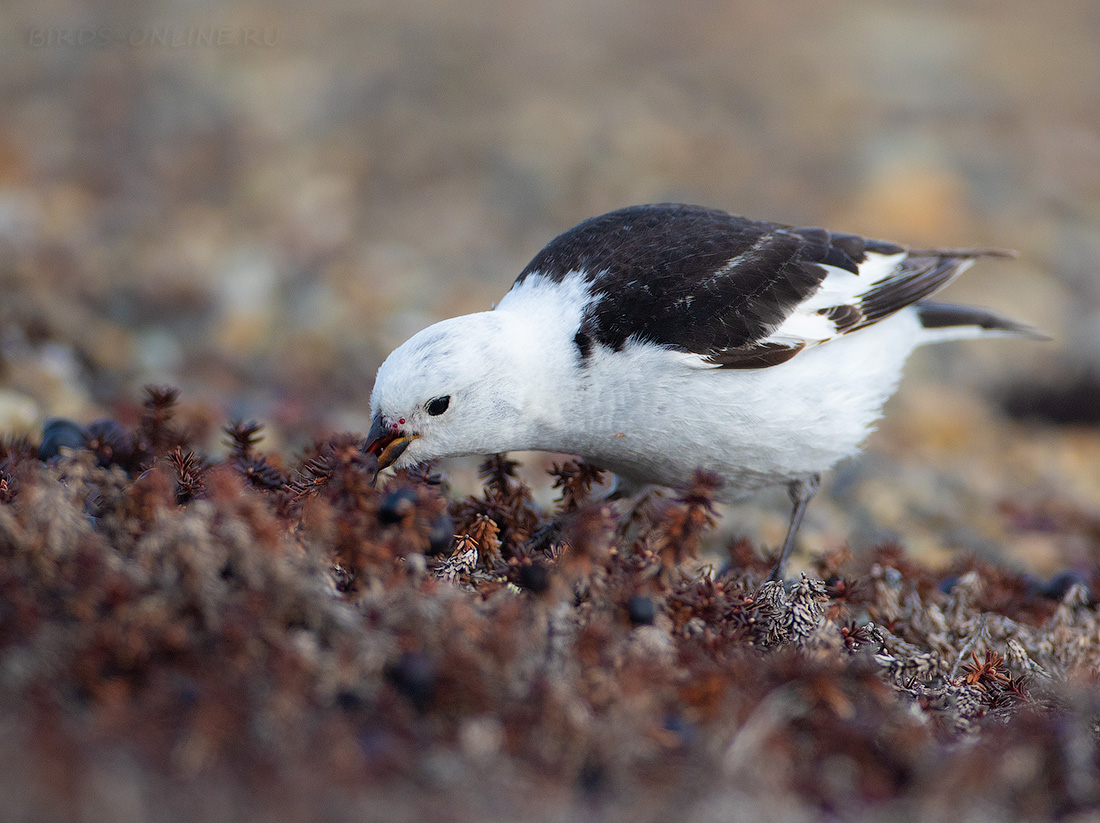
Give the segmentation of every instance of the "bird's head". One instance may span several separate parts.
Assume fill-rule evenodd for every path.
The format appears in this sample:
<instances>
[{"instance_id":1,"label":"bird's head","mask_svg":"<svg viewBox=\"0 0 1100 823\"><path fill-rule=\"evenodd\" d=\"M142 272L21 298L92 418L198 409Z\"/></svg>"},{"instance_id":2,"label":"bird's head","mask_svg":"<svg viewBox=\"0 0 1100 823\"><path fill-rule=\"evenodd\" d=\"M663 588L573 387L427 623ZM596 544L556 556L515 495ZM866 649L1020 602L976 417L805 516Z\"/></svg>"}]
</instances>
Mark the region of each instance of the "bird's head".
<instances>
[{"instance_id":1,"label":"bird's head","mask_svg":"<svg viewBox=\"0 0 1100 823\"><path fill-rule=\"evenodd\" d=\"M379 471L391 465L401 468L435 458L487 453L521 448L525 429L524 411L528 406L523 369L514 345L508 345L507 320L498 312L485 312L445 320L420 332L392 352L379 369L371 399L372 425L363 451L377 456Z\"/></svg>"}]
</instances>

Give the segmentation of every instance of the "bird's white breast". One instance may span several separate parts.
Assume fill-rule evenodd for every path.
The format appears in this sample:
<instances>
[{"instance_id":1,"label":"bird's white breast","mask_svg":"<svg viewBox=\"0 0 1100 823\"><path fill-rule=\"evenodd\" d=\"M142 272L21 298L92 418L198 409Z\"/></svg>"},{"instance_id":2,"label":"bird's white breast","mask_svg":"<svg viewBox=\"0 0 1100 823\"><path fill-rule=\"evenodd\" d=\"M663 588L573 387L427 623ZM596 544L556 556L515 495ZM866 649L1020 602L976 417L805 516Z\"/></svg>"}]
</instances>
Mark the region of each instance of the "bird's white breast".
<instances>
[{"instance_id":1,"label":"bird's white breast","mask_svg":"<svg viewBox=\"0 0 1100 823\"><path fill-rule=\"evenodd\" d=\"M563 428L537 447L573 453L635 481L683 487L699 467L725 478L724 499L737 499L764 487L822 471L857 451L879 417L886 399L894 392L906 359L920 339L920 323L908 309L865 329L804 352L785 363L768 368L745 370L704 367L698 357L645 344L629 345L621 351L597 350L583 364L578 360L574 379L566 381L552 393Z\"/></svg>"}]
</instances>

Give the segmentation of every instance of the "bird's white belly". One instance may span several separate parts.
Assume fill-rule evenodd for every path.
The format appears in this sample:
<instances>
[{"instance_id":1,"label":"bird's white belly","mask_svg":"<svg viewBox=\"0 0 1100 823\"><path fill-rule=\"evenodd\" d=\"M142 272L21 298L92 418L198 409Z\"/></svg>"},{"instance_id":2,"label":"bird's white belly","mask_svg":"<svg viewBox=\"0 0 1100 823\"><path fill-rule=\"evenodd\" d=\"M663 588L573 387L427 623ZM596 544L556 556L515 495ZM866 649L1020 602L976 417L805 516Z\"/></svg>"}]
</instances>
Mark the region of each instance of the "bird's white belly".
<instances>
[{"instance_id":1,"label":"bird's white belly","mask_svg":"<svg viewBox=\"0 0 1100 823\"><path fill-rule=\"evenodd\" d=\"M908 309L867 328L802 353L778 366L749 370L690 367L687 355L647 346L631 346L621 352L595 352L579 390L563 404L561 419L566 425L569 450L632 481L681 487L687 485L698 467L715 473L726 481L720 497L727 500L739 499L761 488L827 470L839 460L856 452L881 414L883 404L896 388L905 360L920 339L920 324Z\"/></svg>"}]
</instances>

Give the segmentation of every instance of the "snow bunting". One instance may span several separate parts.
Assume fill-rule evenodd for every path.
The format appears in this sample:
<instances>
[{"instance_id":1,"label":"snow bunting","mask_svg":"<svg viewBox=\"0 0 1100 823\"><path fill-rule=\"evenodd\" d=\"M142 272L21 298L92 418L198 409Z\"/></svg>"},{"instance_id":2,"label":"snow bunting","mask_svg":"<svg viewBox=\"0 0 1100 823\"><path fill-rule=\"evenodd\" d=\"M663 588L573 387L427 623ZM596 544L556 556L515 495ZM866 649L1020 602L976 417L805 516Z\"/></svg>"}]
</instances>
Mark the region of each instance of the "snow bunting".
<instances>
[{"instance_id":1,"label":"snow bunting","mask_svg":"<svg viewBox=\"0 0 1100 823\"><path fill-rule=\"evenodd\" d=\"M1005 256L1005 252L977 250L918 250L854 235L754 221L709 208L674 203L627 207L583 222L554 239L530 262L494 310L444 320L422 331L392 352L379 369L371 399L372 425L364 451L378 456L379 469L449 456L527 450L569 453L616 474L629 488L655 484L684 489L700 468L721 478L720 500L740 500L765 487L786 484L794 510L772 577L779 578L803 516L825 470L860 449L898 383L905 360L916 346L930 342L991 335L1042 337L1030 327L984 309L927 300L979 258Z\"/></svg>"}]
</instances>

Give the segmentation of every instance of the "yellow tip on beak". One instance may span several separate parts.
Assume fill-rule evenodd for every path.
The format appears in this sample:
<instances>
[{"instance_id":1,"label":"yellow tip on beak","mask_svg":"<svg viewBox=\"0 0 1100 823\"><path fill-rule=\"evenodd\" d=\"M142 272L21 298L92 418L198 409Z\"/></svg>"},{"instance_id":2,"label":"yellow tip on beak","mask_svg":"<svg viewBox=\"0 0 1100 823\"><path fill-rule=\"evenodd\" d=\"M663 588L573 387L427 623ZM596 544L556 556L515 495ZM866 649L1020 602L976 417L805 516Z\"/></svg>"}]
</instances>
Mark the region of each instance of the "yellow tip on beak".
<instances>
[{"instance_id":1,"label":"yellow tip on beak","mask_svg":"<svg viewBox=\"0 0 1100 823\"><path fill-rule=\"evenodd\" d=\"M395 427L387 426L379 414L373 419L371 428L368 434L366 444L363 448L363 453L376 455L378 459L377 473L395 463L411 443L418 435L406 434Z\"/></svg>"},{"instance_id":2,"label":"yellow tip on beak","mask_svg":"<svg viewBox=\"0 0 1100 823\"><path fill-rule=\"evenodd\" d=\"M416 437L415 435L400 435L393 439L383 450L379 456L378 470L380 471L390 466L397 460Z\"/></svg>"}]
</instances>

